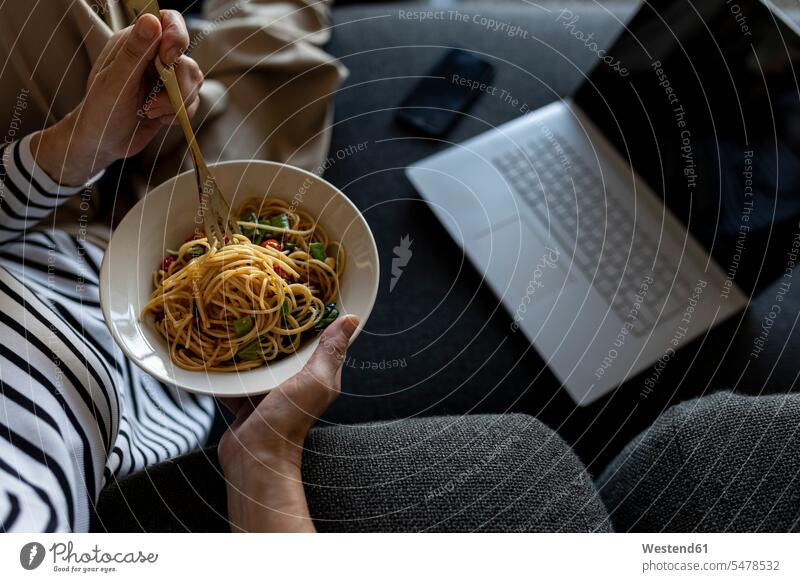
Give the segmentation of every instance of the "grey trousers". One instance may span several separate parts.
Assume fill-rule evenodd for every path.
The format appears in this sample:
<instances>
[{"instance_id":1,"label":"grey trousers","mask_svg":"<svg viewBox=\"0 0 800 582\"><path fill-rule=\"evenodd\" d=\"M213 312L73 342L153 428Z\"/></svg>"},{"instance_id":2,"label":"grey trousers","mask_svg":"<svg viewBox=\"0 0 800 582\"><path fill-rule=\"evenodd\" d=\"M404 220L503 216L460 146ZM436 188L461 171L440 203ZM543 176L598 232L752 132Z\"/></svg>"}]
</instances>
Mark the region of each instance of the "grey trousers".
<instances>
[{"instance_id":1,"label":"grey trousers","mask_svg":"<svg viewBox=\"0 0 800 582\"><path fill-rule=\"evenodd\" d=\"M419 418L385 423L313 429L307 441L302 472L310 510L319 531L360 532L478 531L610 531L607 515L590 476L574 453L558 435L530 416L500 415ZM214 450L206 450L157 465L106 487L100 496L92 529L98 531L227 531L225 488Z\"/></svg>"},{"instance_id":2,"label":"grey trousers","mask_svg":"<svg viewBox=\"0 0 800 582\"><path fill-rule=\"evenodd\" d=\"M748 397L725 392L676 405L664 413L652 426L631 442L593 483L581 461L558 435L534 418L522 414L425 418L374 424L313 429L307 443L302 475L311 512L319 531L361 532L486 531L603 532L612 531L800 531L800 395ZM107 486L100 497L93 526L94 531L227 531L225 485L213 449L177 458Z\"/></svg>"},{"instance_id":3,"label":"grey trousers","mask_svg":"<svg viewBox=\"0 0 800 582\"><path fill-rule=\"evenodd\" d=\"M721 392L713 395L688 401L670 408L649 428L632 441L600 475L597 485L616 531L669 532L775 532L800 531L800 394L790 394L752 397Z\"/></svg>"}]
</instances>

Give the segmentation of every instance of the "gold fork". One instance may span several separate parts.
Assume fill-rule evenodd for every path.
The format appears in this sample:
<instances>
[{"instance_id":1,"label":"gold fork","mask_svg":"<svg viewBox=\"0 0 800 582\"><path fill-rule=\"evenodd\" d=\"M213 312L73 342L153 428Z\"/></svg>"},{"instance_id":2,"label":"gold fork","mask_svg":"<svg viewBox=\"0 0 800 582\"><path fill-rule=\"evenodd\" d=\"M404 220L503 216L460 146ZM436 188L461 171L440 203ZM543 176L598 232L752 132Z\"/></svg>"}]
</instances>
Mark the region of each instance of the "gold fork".
<instances>
[{"instance_id":1,"label":"gold fork","mask_svg":"<svg viewBox=\"0 0 800 582\"><path fill-rule=\"evenodd\" d=\"M194 165L200 201L198 212L202 218L207 239L211 247L220 247L232 240L233 234L241 234L238 224L233 218L228 204L206 163L198 145L184 105L184 101L174 68L166 67L157 55L155 59L155 65L166 89L170 101L176 110L179 123L183 131ZM135 19L142 14L149 13L160 19L160 11L157 0L124 0L130 19Z\"/></svg>"}]
</instances>

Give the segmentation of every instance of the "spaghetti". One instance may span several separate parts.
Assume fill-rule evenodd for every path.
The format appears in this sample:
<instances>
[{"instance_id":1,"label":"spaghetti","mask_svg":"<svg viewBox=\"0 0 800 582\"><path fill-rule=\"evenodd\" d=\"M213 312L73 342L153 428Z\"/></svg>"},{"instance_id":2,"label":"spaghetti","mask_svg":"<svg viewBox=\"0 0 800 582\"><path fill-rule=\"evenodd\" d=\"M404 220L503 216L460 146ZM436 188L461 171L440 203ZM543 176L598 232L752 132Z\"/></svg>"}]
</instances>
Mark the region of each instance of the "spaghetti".
<instances>
[{"instance_id":1,"label":"spaghetti","mask_svg":"<svg viewBox=\"0 0 800 582\"><path fill-rule=\"evenodd\" d=\"M339 293L339 280L345 268L345 253L340 243L330 240L325 229L310 215L277 198L253 199L244 201L238 211L241 232L221 248L212 248L202 232L195 234L175 252L167 255L154 275L154 290L141 316L153 315L156 328L168 343L172 361L183 369L223 372L253 369L283 355L295 352L307 337L319 332L339 315L334 303Z\"/></svg>"}]
</instances>

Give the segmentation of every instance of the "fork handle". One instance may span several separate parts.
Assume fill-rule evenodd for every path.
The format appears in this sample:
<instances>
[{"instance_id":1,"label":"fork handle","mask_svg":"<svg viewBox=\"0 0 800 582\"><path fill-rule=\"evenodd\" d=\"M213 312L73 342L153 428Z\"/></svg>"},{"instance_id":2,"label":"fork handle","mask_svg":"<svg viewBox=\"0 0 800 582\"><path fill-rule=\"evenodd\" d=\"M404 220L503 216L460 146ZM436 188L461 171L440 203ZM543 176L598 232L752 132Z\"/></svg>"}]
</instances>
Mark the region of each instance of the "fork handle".
<instances>
[{"instance_id":1,"label":"fork handle","mask_svg":"<svg viewBox=\"0 0 800 582\"><path fill-rule=\"evenodd\" d=\"M156 68L164 84L170 101L176 111L179 123L184 134L193 157L203 159L185 107L184 101L176 74L173 68L165 66L162 62L159 56L156 56L155 63Z\"/></svg>"},{"instance_id":2,"label":"fork handle","mask_svg":"<svg viewBox=\"0 0 800 582\"><path fill-rule=\"evenodd\" d=\"M206 174L210 173L204 161L186 110L182 93L174 68L165 66L157 54L155 60L155 66L164 84L169 100L175 109L179 123L183 132L196 168ZM125 0L125 4L131 16L135 18L145 13L151 14L160 20L161 16L157 0ZM198 184L202 179L198 174Z\"/></svg>"}]
</instances>

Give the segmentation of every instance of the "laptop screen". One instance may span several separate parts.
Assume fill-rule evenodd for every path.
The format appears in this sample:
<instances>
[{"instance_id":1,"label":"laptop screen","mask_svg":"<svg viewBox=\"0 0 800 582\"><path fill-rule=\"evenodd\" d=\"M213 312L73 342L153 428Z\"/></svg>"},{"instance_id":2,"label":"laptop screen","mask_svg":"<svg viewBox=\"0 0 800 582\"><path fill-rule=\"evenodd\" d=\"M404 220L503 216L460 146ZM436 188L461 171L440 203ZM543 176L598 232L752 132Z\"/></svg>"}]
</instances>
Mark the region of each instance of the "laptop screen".
<instances>
[{"instance_id":1,"label":"laptop screen","mask_svg":"<svg viewBox=\"0 0 800 582\"><path fill-rule=\"evenodd\" d=\"M657 0L644 3L574 96L576 102L716 260L724 272L745 292L754 292L784 274L796 261L800 243L800 95L794 61L800 58L800 40L795 32L758 0Z\"/></svg>"}]
</instances>

